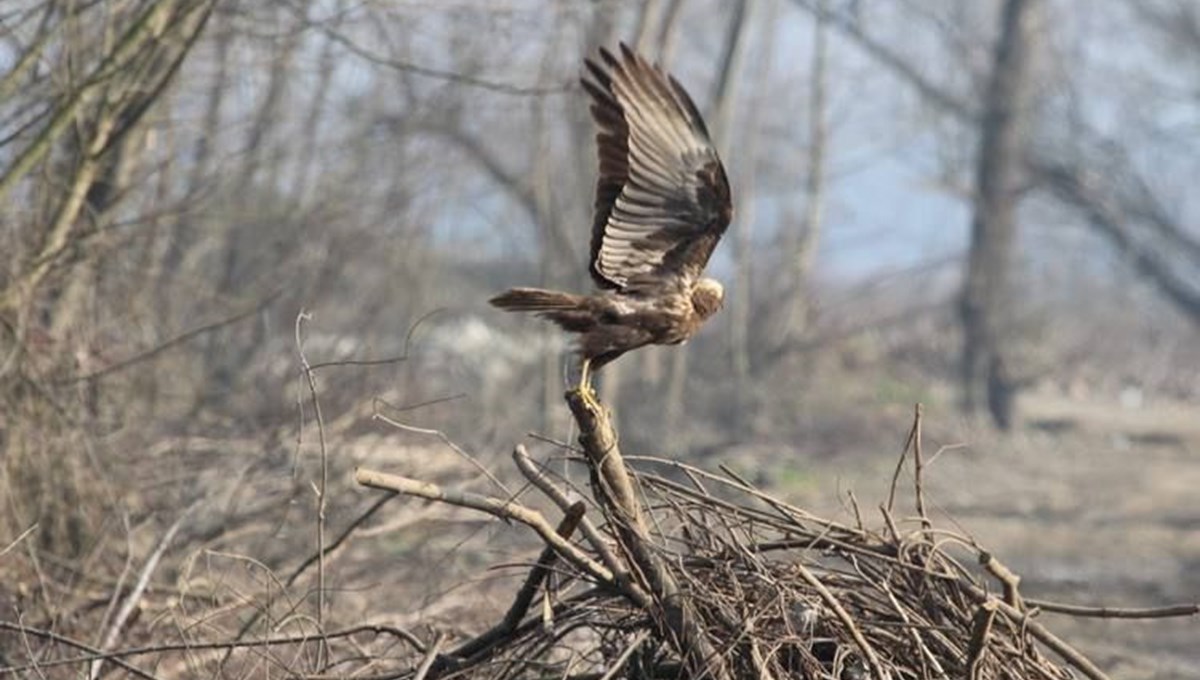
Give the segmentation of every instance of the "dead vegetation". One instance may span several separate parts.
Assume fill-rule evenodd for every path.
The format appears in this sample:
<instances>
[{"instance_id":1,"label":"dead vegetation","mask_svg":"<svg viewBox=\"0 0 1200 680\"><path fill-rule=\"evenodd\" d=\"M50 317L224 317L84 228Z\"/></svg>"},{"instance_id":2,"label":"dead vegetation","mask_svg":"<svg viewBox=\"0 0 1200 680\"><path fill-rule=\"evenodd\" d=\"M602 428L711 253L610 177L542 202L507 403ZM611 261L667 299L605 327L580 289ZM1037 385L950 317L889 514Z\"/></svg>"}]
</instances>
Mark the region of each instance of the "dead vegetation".
<instances>
[{"instance_id":1,"label":"dead vegetation","mask_svg":"<svg viewBox=\"0 0 1200 680\"><path fill-rule=\"evenodd\" d=\"M225 559L244 564L243 578L212 584L185 567L178 592L151 585L157 565L189 513L176 520L137 569L127 564L116 583L81 580L63 587L54 583L64 564L40 564L30 549L26 574L7 574L44 590L21 589L5 609L26 613L0 623L2 675L97 678L108 668L128 677L359 677L425 680L432 678L772 678L1107 678L1103 671L1043 622L1043 612L1076 617L1137 618L1196 616L1197 605L1138 610L1089 608L1024 599L1016 575L960 528L938 526L927 511L923 477L929 461L922 450L920 409L916 414L887 498L873 507L849 497L855 521L847 523L822 517L775 497L723 465L717 472L659 457L624 458L606 407L577 391L565 395L580 432L577 447L561 445L589 473L590 490L576 488L517 445L512 460L527 485L514 492L492 477L504 494L492 496L363 467L353 473L357 484L391 493L366 498L367 506L336 529L326 526L324 497L330 481L324 436L319 437L322 470L314 509L319 550L284 573L250 557L207 549L204 560ZM412 626L327 615L338 588L326 566L367 522L396 510L388 503L401 495L466 509L531 530L544 545L503 617L480 634L464 635L458 625L419 620ZM105 606L100 637L73 623L94 619L85 606L54 612L56 597L45 590L96 591L92 607ZM154 621L137 627L142 640L121 633L138 615ZM4 550L22 552L24 535Z\"/></svg>"},{"instance_id":2,"label":"dead vegetation","mask_svg":"<svg viewBox=\"0 0 1200 680\"><path fill-rule=\"evenodd\" d=\"M639 459L640 473L625 464L603 407L573 392L566 396L581 428L580 452L591 473L593 506L574 501L518 446L513 460L529 481L563 511L556 530L544 516L515 501L454 492L412 479L359 469L356 479L365 485L457 505L529 526L547 545L502 623L448 651L430 646L421 664L397 677L575 678L656 677L771 678L1042 678L1107 677L1099 668L1036 619L1042 608L1073 615L1146 617L1196 614L1196 606L1144 611L1101 611L1024 601L1018 590L1019 578L967 535L934 526L924 508L919 410L901 462L912 461L916 516L902 518L894 506L901 469L898 465L890 499L878 507L882 523L870 527L855 504L857 524L850 526L814 515L762 491L726 468L717 474L667 460ZM588 514L604 518L597 529Z\"/></svg>"}]
</instances>

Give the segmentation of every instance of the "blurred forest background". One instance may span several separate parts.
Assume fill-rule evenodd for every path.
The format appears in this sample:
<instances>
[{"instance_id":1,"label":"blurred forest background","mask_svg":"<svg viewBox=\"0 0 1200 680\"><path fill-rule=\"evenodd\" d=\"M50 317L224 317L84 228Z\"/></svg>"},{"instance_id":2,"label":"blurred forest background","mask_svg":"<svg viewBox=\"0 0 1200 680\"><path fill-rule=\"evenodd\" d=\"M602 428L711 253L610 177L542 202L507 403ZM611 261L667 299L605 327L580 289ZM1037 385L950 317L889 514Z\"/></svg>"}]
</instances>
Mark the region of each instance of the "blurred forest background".
<instances>
[{"instance_id":1,"label":"blurred forest background","mask_svg":"<svg viewBox=\"0 0 1200 680\"><path fill-rule=\"evenodd\" d=\"M264 0L7 0L0 10L0 615L112 648L155 637L155 630L210 638L244 623L238 606L276 607L266 573L295 574L296 600L359 618L483 627L460 588L486 565L523 554L502 527L467 526L451 511L396 500L328 565L340 594L320 602L305 567L318 505L330 524L325 544L378 499L352 487L352 467L370 461L434 480L489 485L470 461L500 474L513 443L526 440L546 453L572 436L563 393L568 343L549 327L487 308L490 294L516 284L583 290L595 167L592 126L578 82L583 57L624 40L668 67L703 109L734 184L736 217L710 268L728 289L727 306L688 347L640 350L605 370L601 393L618 414L626 453L659 453L703 463L728 462L768 487L823 508L883 488L917 401L923 404L941 507L1008 558L1036 590L1106 604L1146 605L1198 599L1200 396L1200 4L1194 0ZM1103 664L1126 677L1196 677L1195 623L1136 624L1133 630L1099 622L1080 631ZM0 630L0 666L27 664L27 641ZM511 584L492 575L475 584L502 606Z\"/></svg>"}]
</instances>

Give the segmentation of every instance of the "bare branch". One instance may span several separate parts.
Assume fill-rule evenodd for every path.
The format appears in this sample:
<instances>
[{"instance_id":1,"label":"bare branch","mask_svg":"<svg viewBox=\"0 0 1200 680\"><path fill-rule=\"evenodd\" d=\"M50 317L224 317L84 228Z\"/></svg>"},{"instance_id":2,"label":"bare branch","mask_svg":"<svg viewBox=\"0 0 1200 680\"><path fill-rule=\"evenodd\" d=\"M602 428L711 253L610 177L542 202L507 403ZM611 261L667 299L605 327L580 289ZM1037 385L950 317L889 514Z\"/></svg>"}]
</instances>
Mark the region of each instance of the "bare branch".
<instances>
[{"instance_id":1,"label":"bare branch","mask_svg":"<svg viewBox=\"0 0 1200 680\"><path fill-rule=\"evenodd\" d=\"M513 458L519 469L531 482L565 512L574 505L561 490L557 488L545 473L537 467L523 446L519 445L513 451ZM638 588L629 579L629 574L613 552L607 541L599 532L586 515L581 518L581 531L603 562L613 573L618 583L622 584L622 588ZM640 603L649 601L642 592L632 598Z\"/></svg>"},{"instance_id":2,"label":"bare branch","mask_svg":"<svg viewBox=\"0 0 1200 680\"><path fill-rule=\"evenodd\" d=\"M1086 618L1127 619L1151 619L1200 616L1200 604L1184 604L1147 608L1093 607L1031 599L1024 600L1026 606L1045 612Z\"/></svg>"},{"instance_id":3,"label":"bare branch","mask_svg":"<svg viewBox=\"0 0 1200 680\"><path fill-rule=\"evenodd\" d=\"M156 676L130 665L124 658L136 656L155 655L170 652L190 652L200 650L225 650L255 648L312 643L316 638L312 635L283 636L239 641L188 641L129 648L104 652L52 631L38 629L5 621L0 621L0 629L41 638L88 652L88 654L70 658L45 660L22 666L0 667L0 676L20 674L35 669L82 664L100 660L109 660L126 671L145 680L159 680ZM399 627L379 624L363 624L341 630L324 633L322 637L328 640L351 637L366 632L376 635L387 634L405 642L419 653L426 653L427 647L416 635Z\"/></svg>"},{"instance_id":4,"label":"bare branch","mask_svg":"<svg viewBox=\"0 0 1200 680\"><path fill-rule=\"evenodd\" d=\"M712 677L717 680L729 678L729 673L724 660L713 646L688 596L682 591L660 555L656 553L651 545L641 511L641 504L634 492L629 470L623 461L615 430L603 406L579 390L566 393L566 400L580 428L579 441L593 471L594 492L606 512L612 515L616 531L661 611L661 616L655 616L656 624L665 627L664 636L673 644L694 677Z\"/></svg>"},{"instance_id":5,"label":"bare branch","mask_svg":"<svg viewBox=\"0 0 1200 680\"><path fill-rule=\"evenodd\" d=\"M282 288L265 297L252 307L221 320L186 331L150 349L123 360L118 361L94 372L51 381L52 385L61 385L98 380L154 358L167 351L194 339L237 323L262 312L282 294Z\"/></svg>"},{"instance_id":6,"label":"bare branch","mask_svg":"<svg viewBox=\"0 0 1200 680\"><path fill-rule=\"evenodd\" d=\"M472 493L446 489L433 484L395 475L360 468L356 471L355 480L361 485L427 499L476 510L503 519L514 520L531 528L549 545L553 546L561 556L600 583L613 583L613 575L608 569L569 542L563 539L541 514L517 503L484 496Z\"/></svg>"},{"instance_id":7,"label":"bare branch","mask_svg":"<svg viewBox=\"0 0 1200 680\"><path fill-rule=\"evenodd\" d=\"M298 7L291 6L307 27L315 28L356 56L370 63L403 72L465 86L479 88L502 94L521 96L540 96L567 93L577 88L573 81L549 86L523 86L496 82L468 74L458 73L420 65L380 55L362 46L337 29L334 23L326 21L315 21L303 15Z\"/></svg>"}]
</instances>

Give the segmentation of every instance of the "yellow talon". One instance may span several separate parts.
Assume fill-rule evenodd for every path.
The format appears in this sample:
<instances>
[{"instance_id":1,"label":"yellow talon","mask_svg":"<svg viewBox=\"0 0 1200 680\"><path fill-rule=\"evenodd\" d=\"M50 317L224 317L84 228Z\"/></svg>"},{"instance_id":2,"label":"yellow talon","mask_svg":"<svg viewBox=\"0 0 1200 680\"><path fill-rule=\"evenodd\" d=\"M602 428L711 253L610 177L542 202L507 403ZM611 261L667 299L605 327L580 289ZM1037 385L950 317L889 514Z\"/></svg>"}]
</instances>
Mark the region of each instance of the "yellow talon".
<instances>
[{"instance_id":1,"label":"yellow talon","mask_svg":"<svg viewBox=\"0 0 1200 680\"><path fill-rule=\"evenodd\" d=\"M595 391L590 384L590 359L584 358L581 365L579 384L577 388L584 400L592 406L598 406L598 397Z\"/></svg>"}]
</instances>

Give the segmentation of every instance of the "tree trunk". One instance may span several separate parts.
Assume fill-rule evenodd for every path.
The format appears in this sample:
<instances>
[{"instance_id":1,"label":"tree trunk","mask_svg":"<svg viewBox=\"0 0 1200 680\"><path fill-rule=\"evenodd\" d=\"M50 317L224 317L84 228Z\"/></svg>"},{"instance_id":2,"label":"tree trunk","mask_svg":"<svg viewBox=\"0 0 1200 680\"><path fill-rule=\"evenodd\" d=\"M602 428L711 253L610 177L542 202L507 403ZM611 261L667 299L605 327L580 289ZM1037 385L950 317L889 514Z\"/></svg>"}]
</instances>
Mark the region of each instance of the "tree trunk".
<instances>
[{"instance_id":1,"label":"tree trunk","mask_svg":"<svg viewBox=\"0 0 1200 680\"><path fill-rule=\"evenodd\" d=\"M734 97L733 93L734 75L738 70L741 40L747 11L745 0L735 0L718 67L718 75L711 98L710 115L714 140L720 150L727 144L733 116ZM733 228L737 279L732 287L734 298L727 306L733 333L731 339L731 355L734 372L736 398L738 406L734 408L735 415L743 412L740 407L748 378L749 368L747 333L749 298L749 278L748 247L735 224ZM686 344L675 348L665 405L665 442L678 442L688 361Z\"/></svg>"},{"instance_id":2,"label":"tree trunk","mask_svg":"<svg viewBox=\"0 0 1200 680\"><path fill-rule=\"evenodd\" d=\"M818 12L814 14L813 46L810 67L810 90L808 112L808 153L804 191L805 203L803 217L799 230L788 230L783 241L784 251L790 259L790 277L787 303L777 347L779 356L786 360L808 330L811 314L809 280L823 220L828 132L826 117L826 96L828 81L828 29L826 16L828 0L817 0Z\"/></svg>"},{"instance_id":3,"label":"tree trunk","mask_svg":"<svg viewBox=\"0 0 1200 680\"><path fill-rule=\"evenodd\" d=\"M327 36L324 41L318 58L317 79L313 89L308 111L305 117L295 167L295 177L292 190L292 203L303 209L312 208L317 194L310 191L314 172L318 166L316 155L320 145L322 126L332 88L330 84L335 67L335 40ZM344 10L344 2L337 2L336 8L339 17ZM335 28L340 28L340 22L336 17L333 21Z\"/></svg>"},{"instance_id":4,"label":"tree trunk","mask_svg":"<svg viewBox=\"0 0 1200 680\"><path fill-rule=\"evenodd\" d=\"M648 55L657 62L669 61L676 33L677 21L683 0L644 0L636 25L634 45L640 53Z\"/></svg>"},{"instance_id":5,"label":"tree trunk","mask_svg":"<svg viewBox=\"0 0 1200 680\"><path fill-rule=\"evenodd\" d=\"M1011 426L1017 387L1009 381L1005 326L1011 297L1010 276L1016 239L1016 194L1023 163L1024 133L1027 127L1031 52L1033 47L1032 23L1038 0L1007 0L1003 5L1001 31L997 42L980 125L974 209L966 275L960 306L963 340L960 371L961 405L965 413L974 414L986 403L998 428Z\"/></svg>"},{"instance_id":6,"label":"tree trunk","mask_svg":"<svg viewBox=\"0 0 1200 680\"><path fill-rule=\"evenodd\" d=\"M262 181L263 177L273 178L278 176L283 153L272 138L276 131L293 77L296 55L302 38L298 32L292 31L270 50L270 64L265 91L259 101L244 141L242 164L234 176L234 184L231 188L236 220L223 234L216 293L223 298L244 302L244 282L248 278L245 246L251 235L247 222L263 218L256 204L274 191L273 182ZM236 385L241 369L250 364L256 351L263 347L267 330L261 316L248 329L251 337L234 345L226 334L214 333L206 336L205 365L209 368L211 385L208 391L210 399L219 399Z\"/></svg>"},{"instance_id":7,"label":"tree trunk","mask_svg":"<svg viewBox=\"0 0 1200 680\"><path fill-rule=\"evenodd\" d=\"M673 55L679 32L678 28L679 24L678 19L683 4L682 0L667 0L668 4L658 28L658 32L656 40L657 50L657 58L661 61L667 61Z\"/></svg>"}]
</instances>

